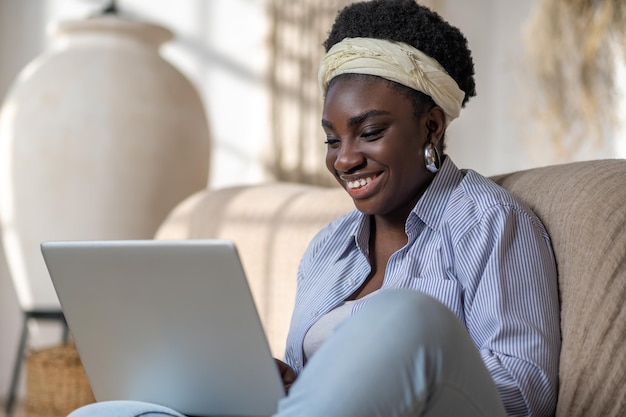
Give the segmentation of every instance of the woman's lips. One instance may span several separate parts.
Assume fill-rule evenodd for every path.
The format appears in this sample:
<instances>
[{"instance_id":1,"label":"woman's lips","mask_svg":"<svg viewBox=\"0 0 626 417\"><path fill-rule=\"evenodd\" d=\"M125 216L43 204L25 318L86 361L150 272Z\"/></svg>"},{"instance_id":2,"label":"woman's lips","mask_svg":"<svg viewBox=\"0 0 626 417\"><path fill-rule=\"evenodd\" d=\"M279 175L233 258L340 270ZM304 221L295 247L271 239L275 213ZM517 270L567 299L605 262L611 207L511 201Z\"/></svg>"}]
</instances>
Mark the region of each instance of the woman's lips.
<instances>
[{"instance_id":1,"label":"woman's lips","mask_svg":"<svg viewBox=\"0 0 626 417\"><path fill-rule=\"evenodd\" d=\"M352 189L358 189L367 185L371 183L372 181L372 177L364 177L366 178L362 178L355 180L346 182L347 188Z\"/></svg>"},{"instance_id":2,"label":"woman's lips","mask_svg":"<svg viewBox=\"0 0 626 417\"><path fill-rule=\"evenodd\" d=\"M345 185L345 188L351 197L356 198L362 198L372 193L375 185L379 176L378 174L374 175L367 175L350 179L342 179Z\"/></svg>"}]
</instances>

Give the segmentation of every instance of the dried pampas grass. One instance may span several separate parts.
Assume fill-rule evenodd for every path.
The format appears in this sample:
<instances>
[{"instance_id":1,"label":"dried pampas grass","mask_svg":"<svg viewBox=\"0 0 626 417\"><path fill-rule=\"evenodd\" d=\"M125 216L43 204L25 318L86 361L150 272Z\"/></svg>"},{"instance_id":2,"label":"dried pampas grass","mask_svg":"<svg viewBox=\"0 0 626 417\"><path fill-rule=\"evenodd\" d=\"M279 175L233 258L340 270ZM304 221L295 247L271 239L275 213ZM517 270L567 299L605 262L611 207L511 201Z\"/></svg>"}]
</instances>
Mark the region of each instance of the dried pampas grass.
<instances>
[{"instance_id":1,"label":"dried pampas grass","mask_svg":"<svg viewBox=\"0 0 626 417\"><path fill-rule=\"evenodd\" d=\"M626 0L538 0L526 27L524 42L525 54L530 70L527 79L531 84L528 90L532 96L531 104L534 121L540 121L541 137L548 136L555 146L556 153L563 158L576 152L584 142L592 141L597 145L602 144L615 128L618 120L618 96L616 86L616 69L620 59L624 60L626 45Z\"/></svg>"}]
</instances>

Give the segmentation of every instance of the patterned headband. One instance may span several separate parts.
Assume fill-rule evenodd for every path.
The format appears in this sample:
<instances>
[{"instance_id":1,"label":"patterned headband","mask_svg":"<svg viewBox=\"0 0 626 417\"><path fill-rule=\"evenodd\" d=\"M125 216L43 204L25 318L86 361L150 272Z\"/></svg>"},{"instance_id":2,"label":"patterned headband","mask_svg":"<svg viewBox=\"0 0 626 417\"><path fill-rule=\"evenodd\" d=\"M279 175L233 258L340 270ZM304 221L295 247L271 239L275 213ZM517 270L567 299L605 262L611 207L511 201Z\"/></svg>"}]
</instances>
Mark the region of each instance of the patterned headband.
<instances>
[{"instance_id":1,"label":"patterned headband","mask_svg":"<svg viewBox=\"0 0 626 417\"><path fill-rule=\"evenodd\" d=\"M417 90L431 97L435 103L443 109L446 115L446 125L459 116L465 94L437 61L415 48L403 43L370 38L346 38L332 47L321 61L318 77L319 86L325 97L330 81L336 76L349 73L362 74L378 76Z\"/></svg>"}]
</instances>

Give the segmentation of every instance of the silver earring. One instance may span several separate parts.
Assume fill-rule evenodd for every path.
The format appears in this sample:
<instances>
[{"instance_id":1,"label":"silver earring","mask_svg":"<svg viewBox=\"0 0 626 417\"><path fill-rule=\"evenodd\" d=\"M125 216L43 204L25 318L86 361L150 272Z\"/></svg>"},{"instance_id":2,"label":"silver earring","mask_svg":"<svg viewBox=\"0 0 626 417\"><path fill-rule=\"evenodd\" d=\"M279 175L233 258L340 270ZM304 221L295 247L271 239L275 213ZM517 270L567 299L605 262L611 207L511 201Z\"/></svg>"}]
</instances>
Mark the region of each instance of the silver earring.
<instances>
[{"instance_id":1,"label":"silver earring","mask_svg":"<svg viewBox=\"0 0 626 417\"><path fill-rule=\"evenodd\" d=\"M430 172L434 173L438 172L441 166L441 162L439 153L436 147L429 143L424 147L424 158L426 167Z\"/></svg>"}]
</instances>

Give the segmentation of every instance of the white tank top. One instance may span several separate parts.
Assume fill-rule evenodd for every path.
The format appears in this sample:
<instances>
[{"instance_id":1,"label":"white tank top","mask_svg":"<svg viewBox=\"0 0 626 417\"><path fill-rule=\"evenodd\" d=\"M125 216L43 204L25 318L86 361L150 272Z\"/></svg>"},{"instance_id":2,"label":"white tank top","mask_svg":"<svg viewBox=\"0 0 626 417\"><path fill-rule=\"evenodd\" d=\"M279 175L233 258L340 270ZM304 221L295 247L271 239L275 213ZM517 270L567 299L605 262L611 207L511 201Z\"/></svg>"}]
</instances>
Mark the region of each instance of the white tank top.
<instances>
[{"instance_id":1,"label":"white tank top","mask_svg":"<svg viewBox=\"0 0 626 417\"><path fill-rule=\"evenodd\" d=\"M353 306L358 300L352 300L348 301L345 301L337 307L323 316L315 323L311 327L306 334L304 339L303 346L305 357L309 360L320 347L328 337L330 337L336 327L351 315ZM362 298L367 298L376 293L378 291L375 291Z\"/></svg>"}]
</instances>

